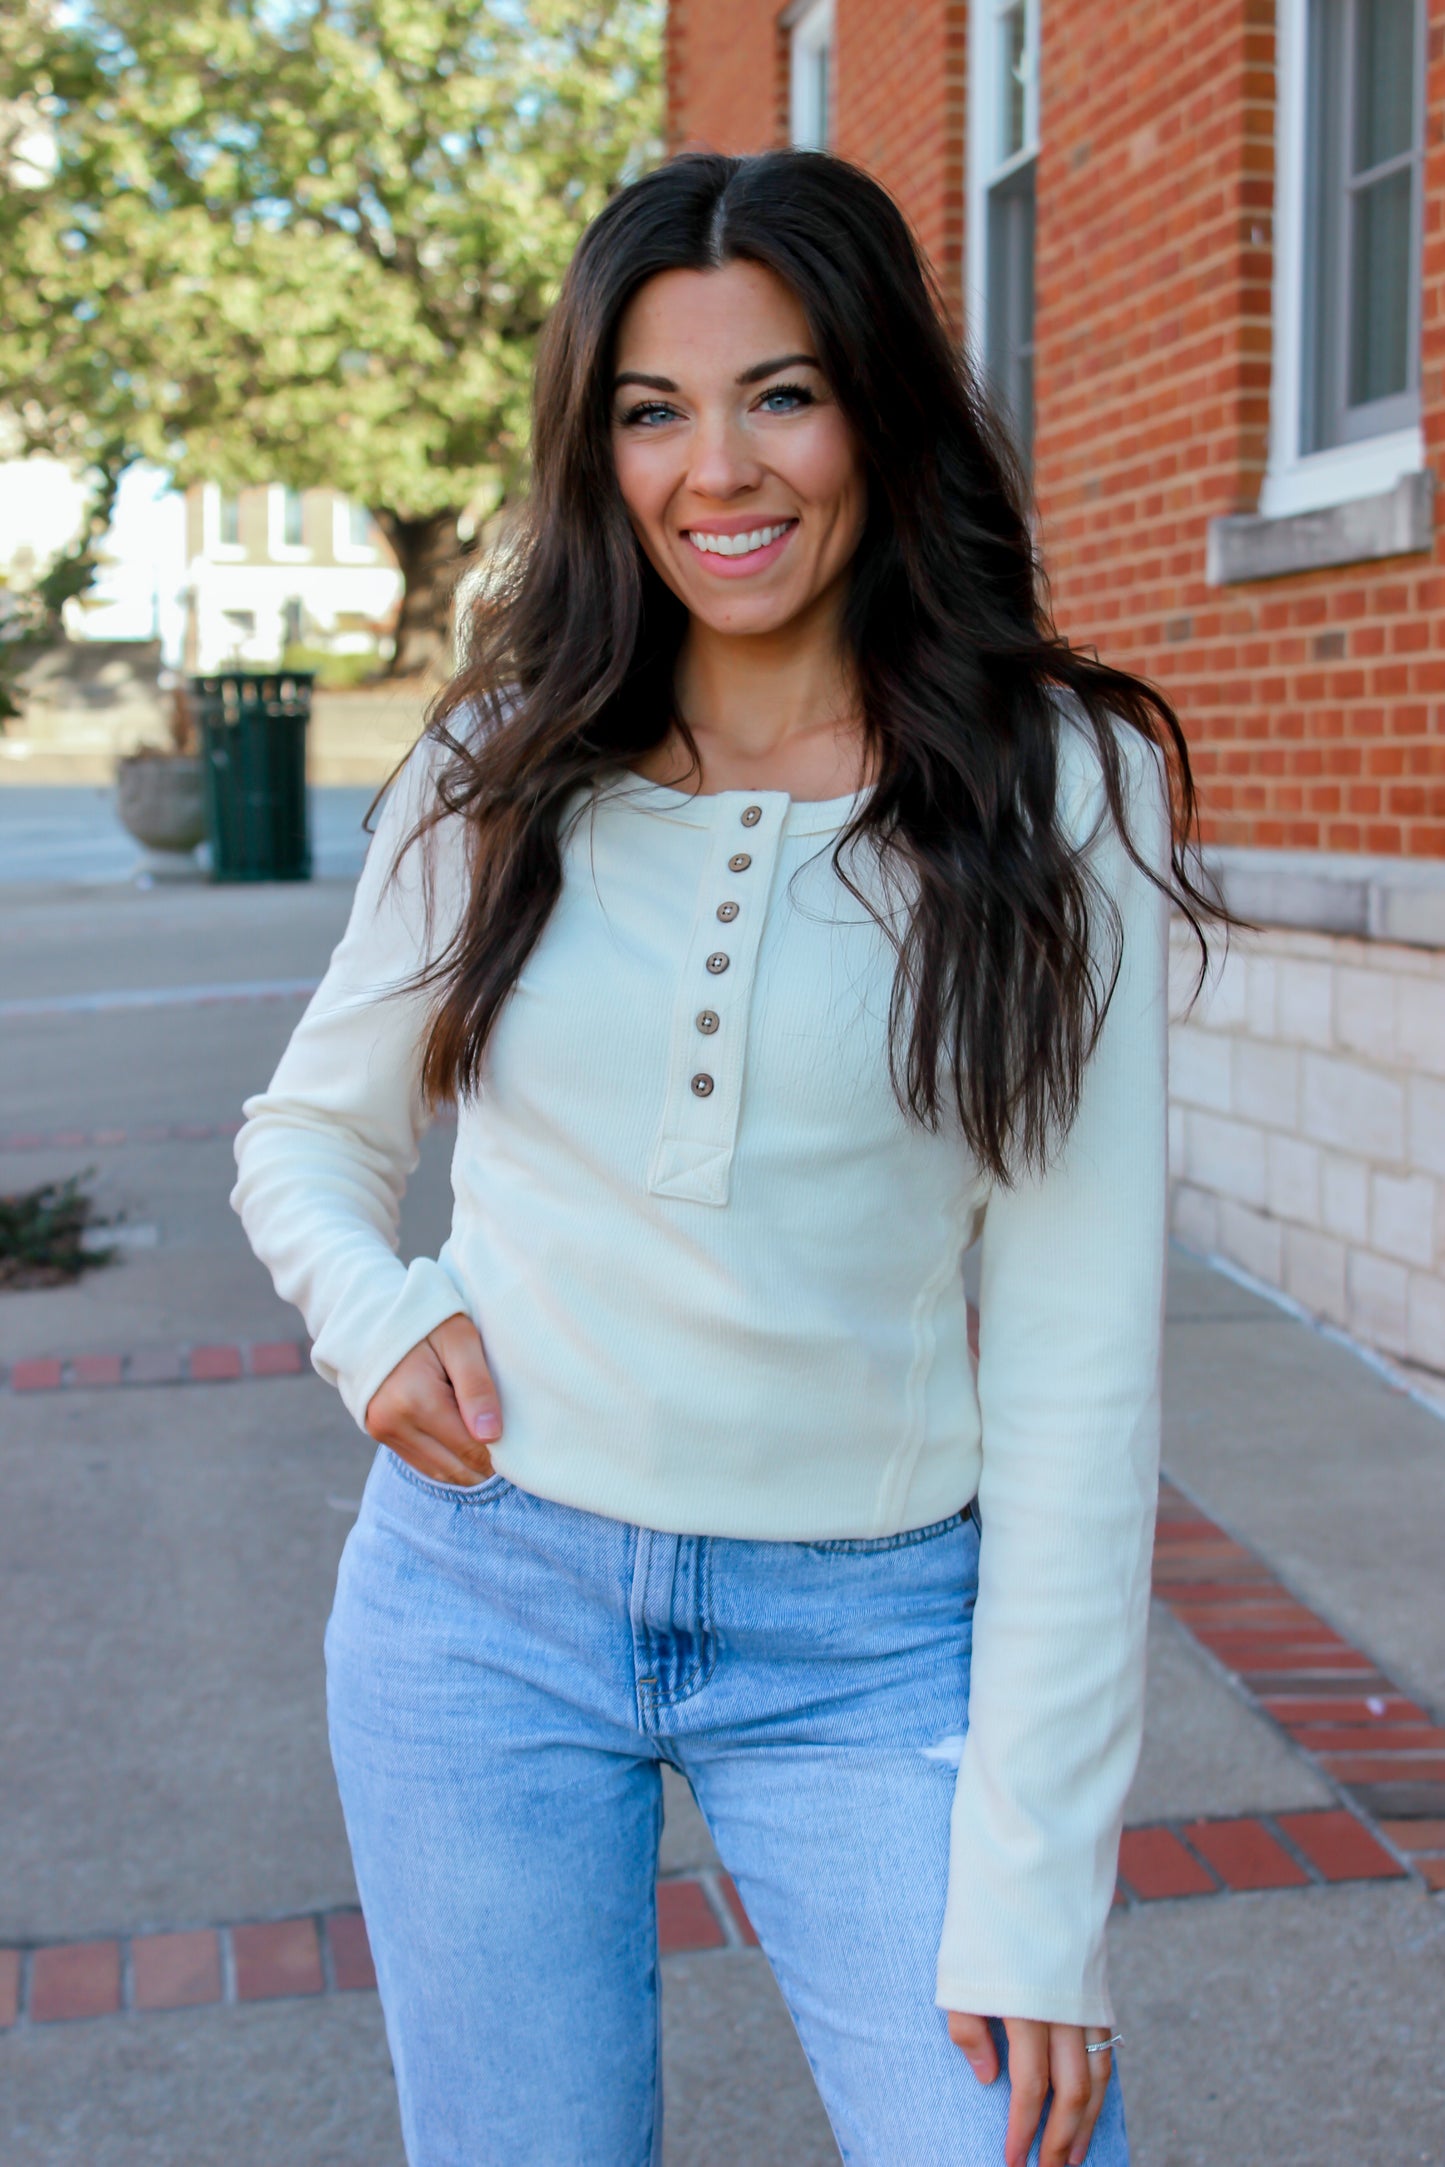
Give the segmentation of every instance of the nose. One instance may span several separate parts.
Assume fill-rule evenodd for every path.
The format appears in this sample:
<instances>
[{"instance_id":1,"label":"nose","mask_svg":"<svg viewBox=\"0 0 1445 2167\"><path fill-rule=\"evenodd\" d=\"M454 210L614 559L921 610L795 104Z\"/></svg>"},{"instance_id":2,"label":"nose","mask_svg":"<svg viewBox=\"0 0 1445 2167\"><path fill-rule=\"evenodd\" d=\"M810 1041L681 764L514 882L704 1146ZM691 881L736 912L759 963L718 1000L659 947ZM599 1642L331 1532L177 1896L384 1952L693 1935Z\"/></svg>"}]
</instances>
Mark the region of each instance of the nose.
<instances>
[{"instance_id":1,"label":"nose","mask_svg":"<svg viewBox=\"0 0 1445 2167\"><path fill-rule=\"evenodd\" d=\"M689 488L697 495L720 500L732 498L757 487L762 477L761 466L747 443L745 433L728 414L700 415L694 435L688 477Z\"/></svg>"}]
</instances>

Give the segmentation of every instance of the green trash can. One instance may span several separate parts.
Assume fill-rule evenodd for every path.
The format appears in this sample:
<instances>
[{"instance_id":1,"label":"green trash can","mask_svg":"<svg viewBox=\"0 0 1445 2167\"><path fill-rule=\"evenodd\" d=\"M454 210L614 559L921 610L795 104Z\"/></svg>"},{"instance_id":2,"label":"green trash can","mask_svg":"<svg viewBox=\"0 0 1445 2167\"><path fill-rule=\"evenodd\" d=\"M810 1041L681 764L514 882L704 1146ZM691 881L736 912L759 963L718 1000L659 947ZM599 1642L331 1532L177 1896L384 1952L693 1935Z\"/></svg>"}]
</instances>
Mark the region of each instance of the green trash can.
<instances>
[{"instance_id":1,"label":"green trash can","mask_svg":"<svg viewBox=\"0 0 1445 2167\"><path fill-rule=\"evenodd\" d=\"M287 671L261 672L234 670L189 679L205 767L207 810L213 880L224 882L294 881L310 879L312 869L306 781L306 740L314 673Z\"/></svg>"}]
</instances>

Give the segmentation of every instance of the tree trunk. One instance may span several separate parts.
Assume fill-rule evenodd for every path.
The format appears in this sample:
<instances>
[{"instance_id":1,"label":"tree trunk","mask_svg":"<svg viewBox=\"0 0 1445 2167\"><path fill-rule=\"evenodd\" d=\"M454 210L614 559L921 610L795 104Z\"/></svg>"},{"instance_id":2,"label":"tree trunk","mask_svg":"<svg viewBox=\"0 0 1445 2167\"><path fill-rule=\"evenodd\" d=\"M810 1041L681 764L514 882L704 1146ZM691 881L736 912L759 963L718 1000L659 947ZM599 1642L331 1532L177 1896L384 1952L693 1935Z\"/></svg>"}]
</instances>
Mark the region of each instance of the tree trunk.
<instances>
[{"instance_id":1,"label":"tree trunk","mask_svg":"<svg viewBox=\"0 0 1445 2167\"><path fill-rule=\"evenodd\" d=\"M469 553L457 535L458 509L409 520L383 508L374 515L398 562L405 583L397 623L395 649L388 674L394 677L414 677L430 672L444 678L452 669L452 600L457 581Z\"/></svg>"}]
</instances>

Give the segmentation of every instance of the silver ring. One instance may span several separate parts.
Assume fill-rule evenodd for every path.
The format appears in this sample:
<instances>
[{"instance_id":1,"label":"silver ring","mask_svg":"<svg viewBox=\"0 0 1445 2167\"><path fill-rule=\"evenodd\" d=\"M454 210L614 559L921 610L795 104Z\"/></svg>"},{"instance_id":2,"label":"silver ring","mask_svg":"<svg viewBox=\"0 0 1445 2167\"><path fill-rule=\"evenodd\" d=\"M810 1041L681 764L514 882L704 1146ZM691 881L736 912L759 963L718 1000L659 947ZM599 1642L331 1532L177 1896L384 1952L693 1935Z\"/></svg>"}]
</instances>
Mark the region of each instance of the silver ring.
<instances>
[{"instance_id":1,"label":"silver ring","mask_svg":"<svg viewBox=\"0 0 1445 2167\"><path fill-rule=\"evenodd\" d=\"M1116 2033L1111 2038L1097 2042L1085 2044L1085 2053L1090 2055L1106 2051L1123 2042L1124 2034Z\"/></svg>"}]
</instances>

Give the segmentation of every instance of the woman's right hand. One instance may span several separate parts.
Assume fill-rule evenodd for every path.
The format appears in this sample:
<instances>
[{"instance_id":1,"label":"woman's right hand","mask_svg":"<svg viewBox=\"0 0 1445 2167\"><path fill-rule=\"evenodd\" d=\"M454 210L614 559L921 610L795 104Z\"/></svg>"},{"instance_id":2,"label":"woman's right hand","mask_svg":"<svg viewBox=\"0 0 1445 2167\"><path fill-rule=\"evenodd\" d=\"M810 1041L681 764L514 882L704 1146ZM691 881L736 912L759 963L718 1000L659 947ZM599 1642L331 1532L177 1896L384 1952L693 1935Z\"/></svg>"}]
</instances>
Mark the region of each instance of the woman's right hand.
<instances>
[{"instance_id":1,"label":"woman's right hand","mask_svg":"<svg viewBox=\"0 0 1445 2167\"><path fill-rule=\"evenodd\" d=\"M487 1365L482 1340L470 1318L458 1313L442 1323L398 1363L368 1401L365 1418L366 1432L427 1478L460 1486L474 1486L492 1474L490 1446L500 1437L502 1428L497 1392Z\"/></svg>"}]
</instances>

